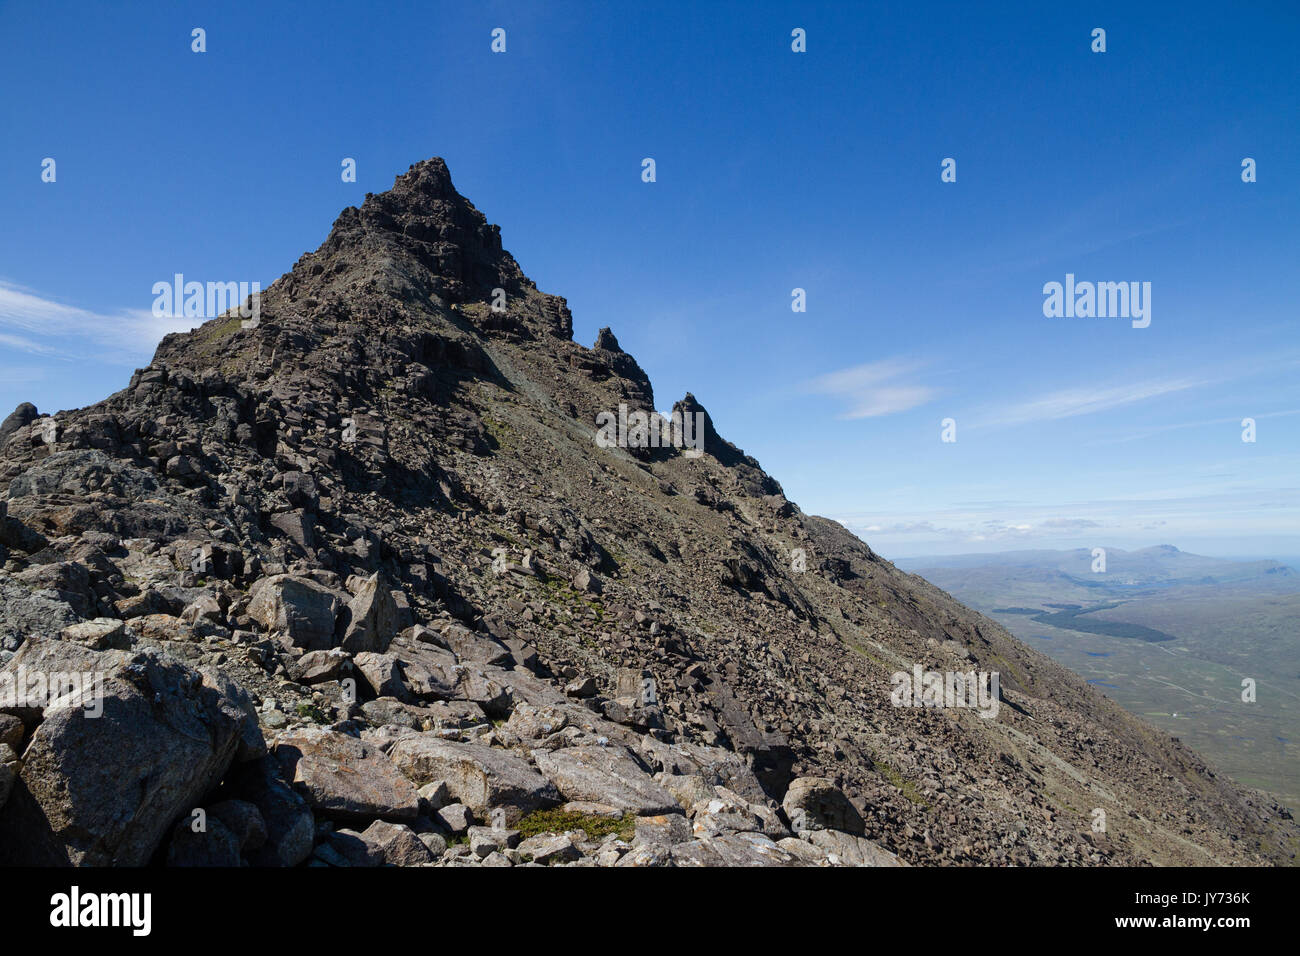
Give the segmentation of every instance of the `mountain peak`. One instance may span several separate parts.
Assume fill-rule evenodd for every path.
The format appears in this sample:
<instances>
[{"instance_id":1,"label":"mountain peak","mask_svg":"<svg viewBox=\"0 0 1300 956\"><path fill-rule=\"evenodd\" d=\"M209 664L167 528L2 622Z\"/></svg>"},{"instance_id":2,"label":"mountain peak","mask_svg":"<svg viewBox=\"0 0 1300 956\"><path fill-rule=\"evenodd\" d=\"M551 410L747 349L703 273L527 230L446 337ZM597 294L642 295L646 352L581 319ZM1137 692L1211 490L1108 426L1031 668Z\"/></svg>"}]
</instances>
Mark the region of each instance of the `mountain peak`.
<instances>
[{"instance_id":1,"label":"mountain peak","mask_svg":"<svg viewBox=\"0 0 1300 956\"><path fill-rule=\"evenodd\" d=\"M349 263L321 263L317 259L360 258L372 267L385 267L399 276L398 297L427 296L437 305L478 301L499 302L536 293L536 288L502 246L500 230L455 189L445 162L436 157L412 165L406 173L396 177L392 189L380 194L368 193L361 207L348 207L337 219L329 237L314 256L309 268L317 275L323 266L337 272Z\"/></svg>"},{"instance_id":2,"label":"mountain peak","mask_svg":"<svg viewBox=\"0 0 1300 956\"><path fill-rule=\"evenodd\" d=\"M434 156L411 165L406 173L396 175L392 192L418 192L438 198L462 198L454 188L448 166L442 157Z\"/></svg>"}]
</instances>

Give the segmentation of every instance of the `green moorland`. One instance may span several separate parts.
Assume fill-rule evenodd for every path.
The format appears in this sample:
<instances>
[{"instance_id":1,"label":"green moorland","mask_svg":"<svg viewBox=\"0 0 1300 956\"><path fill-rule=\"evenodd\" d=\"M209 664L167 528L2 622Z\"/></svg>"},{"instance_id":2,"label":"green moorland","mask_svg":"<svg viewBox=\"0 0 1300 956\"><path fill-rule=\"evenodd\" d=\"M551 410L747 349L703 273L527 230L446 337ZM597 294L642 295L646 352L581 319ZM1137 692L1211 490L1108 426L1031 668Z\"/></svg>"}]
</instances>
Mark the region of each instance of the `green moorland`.
<instances>
[{"instance_id":1,"label":"green moorland","mask_svg":"<svg viewBox=\"0 0 1300 956\"><path fill-rule=\"evenodd\" d=\"M1015 636L1075 671L1123 706L1179 738L1238 782L1273 792L1294 811L1300 812L1300 573L1277 562L1234 562L1197 556L1164 546L1132 552L1107 550L1107 572L1093 573L1090 551L1042 551L908 560L897 562L999 622ZM1243 681L1254 680L1255 701L1243 701Z\"/></svg>"}]
</instances>

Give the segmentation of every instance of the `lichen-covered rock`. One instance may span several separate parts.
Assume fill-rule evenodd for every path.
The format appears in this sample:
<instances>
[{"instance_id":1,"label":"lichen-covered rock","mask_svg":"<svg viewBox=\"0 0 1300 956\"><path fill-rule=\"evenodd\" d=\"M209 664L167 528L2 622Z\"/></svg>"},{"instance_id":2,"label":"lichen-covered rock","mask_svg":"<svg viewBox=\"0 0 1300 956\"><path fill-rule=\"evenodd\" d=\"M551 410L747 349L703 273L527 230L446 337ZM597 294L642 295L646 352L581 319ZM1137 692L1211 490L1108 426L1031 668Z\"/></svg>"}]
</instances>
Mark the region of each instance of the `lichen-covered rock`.
<instances>
[{"instance_id":1,"label":"lichen-covered rock","mask_svg":"<svg viewBox=\"0 0 1300 956\"><path fill-rule=\"evenodd\" d=\"M414 820L419 813L419 796L417 788L384 753L356 738L327 729L304 729L277 737L272 750L284 776L313 808L323 814L349 819L367 819Z\"/></svg>"},{"instance_id":2,"label":"lichen-covered rock","mask_svg":"<svg viewBox=\"0 0 1300 956\"><path fill-rule=\"evenodd\" d=\"M552 752L537 749L533 755L539 769L568 800L597 802L640 815L664 814L679 811L680 807L673 795L658 784L635 760L625 748L615 746L601 747L580 746L563 748Z\"/></svg>"},{"instance_id":3,"label":"lichen-covered rock","mask_svg":"<svg viewBox=\"0 0 1300 956\"><path fill-rule=\"evenodd\" d=\"M336 621L341 605L338 594L309 577L281 574L259 580L253 587L247 614L268 630L283 633L297 646L307 650L327 650L334 645Z\"/></svg>"},{"instance_id":4,"label":"lichen-covered rock","mask_svg":"<svg viewBox=\"0 0 1300 956\"><path fill-rule=\"evenodd\" d=\"M202 675L170 659L118 651L95 652L68 641L29 640L3 671L15 674L80 675L79 691L44 702L29 701L30 709L40 711L40 721L24 751L21 778L0 816L0 842L15 862L102 865L142 865L147 862L176 818L219 781L240 751L245 715L241 704L205 683Z\"/></svg>"},{"instance_id":5,"label":"lichen-covered rock","mask_svg":"<svg viewBox=\"0 0 1300 956\"><path fill-rule=\"evenodd\" d=\"M487 819L492 808L500 807L506 811L506 823L513 824L526 813L561 803L561 794L554 785L523 759L505 751L473 744L455 743L424 736L400 739L391 750L392 760L412 779L419 783L444 781L451 798L469 808L482 819Z\"/></svg>"}]
</instances>

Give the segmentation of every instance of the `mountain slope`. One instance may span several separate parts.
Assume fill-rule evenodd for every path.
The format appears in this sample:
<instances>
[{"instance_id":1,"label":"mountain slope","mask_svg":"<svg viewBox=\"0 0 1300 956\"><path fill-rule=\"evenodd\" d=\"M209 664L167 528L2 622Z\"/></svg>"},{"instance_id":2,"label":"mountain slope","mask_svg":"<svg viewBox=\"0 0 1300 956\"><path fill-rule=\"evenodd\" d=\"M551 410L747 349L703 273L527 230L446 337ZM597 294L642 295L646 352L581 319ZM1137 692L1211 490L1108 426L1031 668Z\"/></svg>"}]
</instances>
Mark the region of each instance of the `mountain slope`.
<instances>
[{"instance_id":1,"label":"mountain slope","mask_svg":"<svg viewBox=\"0 0 1300 956\"><path fill-rule=\"evenodd\" d=\"M0 486L7 490L5 581L11 609L42 599L65 603L77 618L127 618L127 640L224 675L279 710L258 712L272 756L309 751L300 724L328 724L400 761L410 746L412 708L477 700L496 723L479 739L543 768L535 743L557 754L583 747L582 717L565 710L574 739L522 734L520 701L560 708L558 687L662 783L701 774L672 772L684 754L724 751L744 758L774 810L795 777L826 778L850 796L867 839L912 863L1291 863L1298 831L1284 809L1221 778L1191 751L1117 707L1072 674L919 578L900 572L835 522L803 514L751 457L719 436L702 405L688 393L673 410L703 417L703 453L597 446L598 414L656 407L650 380L607 329L590 350L574 343L566 301L539 291L502 247L499 232L456 191L441 159L415 164L390 190L342 213L325 243L264 292L256 328L231 315L163 341L151 365L104 403L56 416L57 436L21 408L1 429ZM419 624L439 633L440 648L469 636L510 652L490 675L512 693L418 692ZM1004 702L995 720L967 710L892 707L891 674L923 669L999 671ZM353 702L339 680L307 681L305 657L341 644L372 689ZM0 842L45 803L35 783L0 810ZM46 633L27 609L0 620L9 651ZM319 627L275 608L347 603ZM335 597L283 598L282 573L308 580ZM666 859L725 859L696 840ZM368 817L316 801L316 821ZM38 715L24 714L23 747L42 735ZM709 813L682 800L697 835ZM1106 811L1106 833L1092 832L1095 808ZM292 779L295 789L319 797L312 780ZM217 791L243 792L227 773Z\"/></svg>"}]
</instances>

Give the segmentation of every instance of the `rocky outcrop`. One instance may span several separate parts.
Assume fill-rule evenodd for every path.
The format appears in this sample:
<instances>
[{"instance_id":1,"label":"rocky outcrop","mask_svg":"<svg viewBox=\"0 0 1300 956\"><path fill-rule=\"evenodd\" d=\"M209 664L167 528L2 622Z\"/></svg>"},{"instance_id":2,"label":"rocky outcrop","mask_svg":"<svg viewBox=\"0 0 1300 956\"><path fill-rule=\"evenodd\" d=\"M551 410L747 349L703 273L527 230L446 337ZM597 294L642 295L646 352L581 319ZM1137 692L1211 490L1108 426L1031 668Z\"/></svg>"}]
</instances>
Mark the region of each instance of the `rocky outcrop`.
<instances>
[{"instance_id":1,"label":"rocky outcrop","mask_svg":"<svg viewBox=\"0 0 1300 956\"><path fill-rule=\"evenodd\" d=\"M589 350L574 342L566 300L540 291L502 246L500 232L456 191L443 161L425 161L338 218L325 242L264 291L256 327L227 315L163 340L152 362L105 402L44 419L26 404L0 424L0 675L102 674L101 713L66 694L0 694L0 863L210 866L834 866L1291 862L1300 832L1281 806L1214 773L1195 754L1126 713L1074 676L919 579L900 573L839 525L802 512L753 458L722 437L703 403L688 392L673 411L700 423L698 447L598 445L596 416L654 412L650 378L607 328ZM893 707L890 674L914 667L1000 672L1003 704L996 722L965 712ZM1092 832L1096 807L1108 811L1109 833Z\"/></svg>"}]
</instances>

